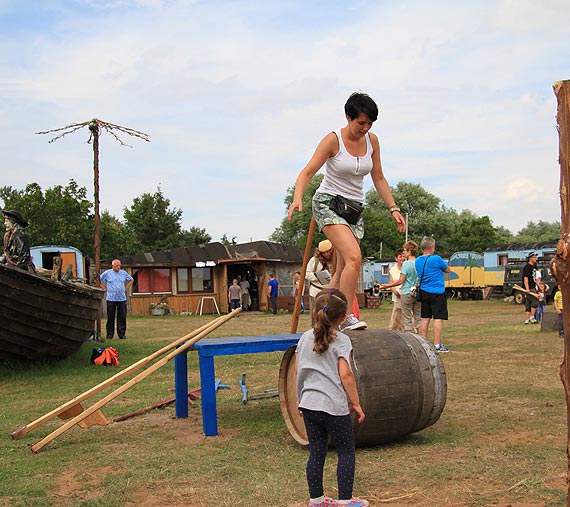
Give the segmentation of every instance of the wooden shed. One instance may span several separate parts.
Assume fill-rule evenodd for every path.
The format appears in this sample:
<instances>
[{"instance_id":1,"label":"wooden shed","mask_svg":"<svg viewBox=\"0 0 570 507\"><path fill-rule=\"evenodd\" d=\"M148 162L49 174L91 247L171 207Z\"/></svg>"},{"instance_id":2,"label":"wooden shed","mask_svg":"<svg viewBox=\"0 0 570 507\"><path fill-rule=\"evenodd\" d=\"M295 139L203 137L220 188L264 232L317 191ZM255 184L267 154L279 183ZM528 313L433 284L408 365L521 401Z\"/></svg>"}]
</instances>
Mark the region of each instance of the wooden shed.
<instances>
[{"instance_id":1,"label":"wooden shed","mask_svg":"<svg viewBox=\"0 0 570 507\"><path fill-rule=\"evenodd\" d=\"M177 314L186 311L195 312L202 299L204 313L211 312L214 308L214 300L222 312L228 312L228 287L233 278L246 278L251 284L252 310L266 311L268 307L267 292L268 274L273 273L280 283L280 291L278 305L280 309L292 310L293 273L301 269L303 252L300 248L266 241L254 242L228 246L215 242L204 245L192 246L120 257L122 268L131 274L135 280L130 297L130 310L133 315L151 315L151 304L163 301ZM111 267L109 259L103 269Z\"/></svg>"}]
</instances>

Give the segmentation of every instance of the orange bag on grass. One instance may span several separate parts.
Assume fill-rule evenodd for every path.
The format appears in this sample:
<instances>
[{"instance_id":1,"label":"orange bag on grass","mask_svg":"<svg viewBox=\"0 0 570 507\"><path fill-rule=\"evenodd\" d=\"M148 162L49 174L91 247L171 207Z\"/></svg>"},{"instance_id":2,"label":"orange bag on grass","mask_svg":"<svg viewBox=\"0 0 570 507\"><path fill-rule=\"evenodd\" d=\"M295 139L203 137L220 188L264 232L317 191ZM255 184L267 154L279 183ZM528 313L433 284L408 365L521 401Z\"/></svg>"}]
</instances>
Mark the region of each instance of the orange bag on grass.
<instances>
[{"instance_id":1,"label":"orange bag on grass","mask_svg":"<svg viewBox=\"0 0 570 507\"><path fill-rule=\"evenodd\" d=\"M107 366L109 365L116 366L120 365L118 360L119 356L118 352L115 348L111 347L103 347L99 349L93 349L91 360L92 364L101 365Z\"/></svg>"}]
</instances>

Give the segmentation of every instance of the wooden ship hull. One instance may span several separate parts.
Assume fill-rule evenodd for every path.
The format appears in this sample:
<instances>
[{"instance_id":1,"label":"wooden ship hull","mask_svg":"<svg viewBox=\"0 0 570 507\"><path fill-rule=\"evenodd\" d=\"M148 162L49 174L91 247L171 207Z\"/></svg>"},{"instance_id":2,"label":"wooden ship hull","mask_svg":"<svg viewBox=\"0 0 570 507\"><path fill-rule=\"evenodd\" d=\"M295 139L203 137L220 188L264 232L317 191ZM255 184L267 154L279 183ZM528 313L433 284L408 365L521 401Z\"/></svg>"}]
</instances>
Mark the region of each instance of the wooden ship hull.
<instances>
[{"instance_id":1,"label":"wooden ship hull","mask_svg":"<svg viewBox=\"0 0 570 507\"><path fill-rule=\"evenodd\" d=\"M104 293L101 289L84 284L67 281L56 282L15 268L0 265L0 360L37 360L53 358L64 358L79 350L94 330Z\"/></svg>"}]
</instances>

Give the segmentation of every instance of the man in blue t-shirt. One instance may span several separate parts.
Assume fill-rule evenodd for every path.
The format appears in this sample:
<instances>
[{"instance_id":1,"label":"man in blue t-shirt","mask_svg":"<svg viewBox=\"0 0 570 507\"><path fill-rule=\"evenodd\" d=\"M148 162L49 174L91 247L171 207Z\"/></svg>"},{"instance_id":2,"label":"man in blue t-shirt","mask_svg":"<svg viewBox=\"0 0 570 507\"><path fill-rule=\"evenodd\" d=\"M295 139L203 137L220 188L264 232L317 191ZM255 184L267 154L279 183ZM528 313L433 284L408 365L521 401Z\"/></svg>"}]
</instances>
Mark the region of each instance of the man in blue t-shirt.
<instances>
[{"instance_id":1,"label":"man in blue t-shirt","mask_svg":"<svg viewBox=\"0 0 570 507\"><path fill-rule=\"evenodd\" d=\"M107 270L100 275L100 280L102 288L106 291L107 312L106 335L106 339L112 339L115 332L115 316L117 324L117 332L120 339L126 339L127 292L135 280L125 271L121 269L121 264L120 260L116 259L112 261L112 269Z\"/></svg>"},{"instance_id":2,"label":"man in blue t-shirt","mask_svg":"<svg viewBox=\"0 0 570 507\"><path fill-rule=\"evenodd\" d=\"M277 315L277 301L279 281L275 279L273 274L269 274L268 290L270 299L271 301L273 315Z\"/></svg>"},{"instance_id":3,"label":"man in blue t-shirt","mask_svg":"<svg viewBox=\"0 0 570 507\"><path fill-rule=\"evenodd\" d=\"M450 352L441 342L443 327L443 321L448 320L447 301L445 293L444 273L450 273L450 267L440 256L435 254L435 240L430 237L424 237L421 242L422 255L416 259L415 265L420 286L421 302L421 318L419 334L427 338L430 321L433 317L434 345L439 352Z\"/></svg>"}]
</instances>

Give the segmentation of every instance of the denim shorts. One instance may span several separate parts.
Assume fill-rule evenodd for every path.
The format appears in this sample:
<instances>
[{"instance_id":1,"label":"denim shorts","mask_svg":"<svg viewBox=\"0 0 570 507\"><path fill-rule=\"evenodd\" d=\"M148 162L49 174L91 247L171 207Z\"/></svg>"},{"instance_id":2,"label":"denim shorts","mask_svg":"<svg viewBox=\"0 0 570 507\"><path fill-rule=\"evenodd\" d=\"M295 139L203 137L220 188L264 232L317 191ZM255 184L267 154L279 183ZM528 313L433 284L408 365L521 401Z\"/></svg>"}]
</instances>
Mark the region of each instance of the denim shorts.
<instances>
[{"instance_id":1,"label":"denim shorts","mask_svg":"<svg viewBox=\"0 0 570 507\"><path fill-rule=\"evenodd\" d=\"M356 225L349 224L346 220L338 215L330 209L330 204L334 196L326 193L315 193L312 202L312 208L313 216L321 232L325 225L345 225L349 227L356 238L361 240L364 236L364 223L362 215L360 217Z\"/></svg>"}]
</instances>

